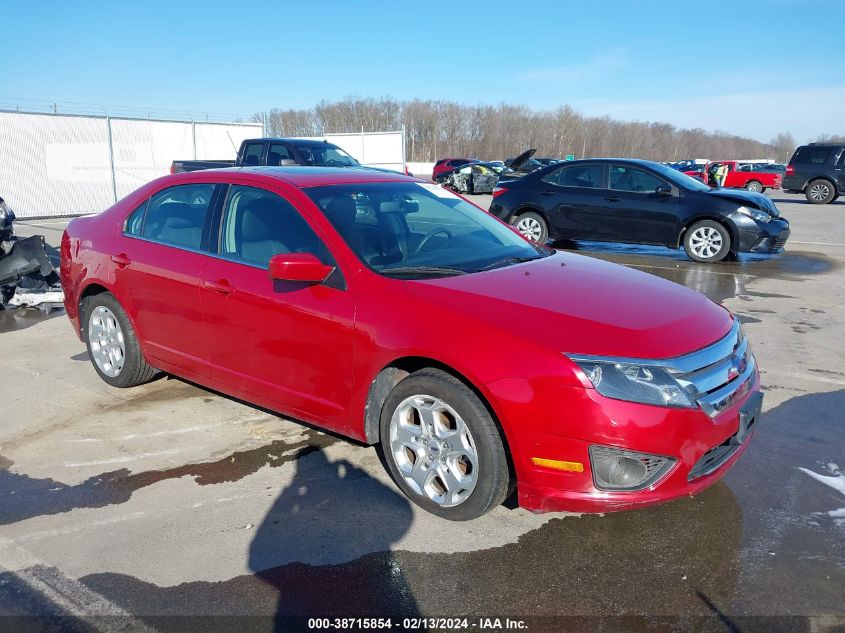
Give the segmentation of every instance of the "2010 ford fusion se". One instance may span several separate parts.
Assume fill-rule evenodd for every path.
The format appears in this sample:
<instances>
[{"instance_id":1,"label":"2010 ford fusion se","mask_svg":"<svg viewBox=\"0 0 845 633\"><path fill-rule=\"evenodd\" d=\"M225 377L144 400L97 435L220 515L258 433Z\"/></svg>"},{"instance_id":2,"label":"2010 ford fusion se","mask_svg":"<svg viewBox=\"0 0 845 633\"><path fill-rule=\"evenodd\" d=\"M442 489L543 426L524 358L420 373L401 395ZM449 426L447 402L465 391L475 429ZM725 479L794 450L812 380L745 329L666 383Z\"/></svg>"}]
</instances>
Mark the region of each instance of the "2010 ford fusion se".
<instances>
[{"instance_id":1,"label":"2010 ford fusion se","mask_svg":"<svg viewBox=\"0 0 845 633\"><path fill-rule=\"evenodd\" d=\"M61 267L67 312L102 379L116 387L134 387L164 371L369 444L377 444L392 478L410 499L432 513L454 520L474 519L500 504L516 488L520 505L531 510L599 512L637 507L694 493L717 481L747 447L762 403L757 366L741 327L728 311L698 293L652 275L583 256L559 253L525 239L509 226L438 185L396 174L360 169L258 167L195 172L164 177L145 186L97 216L72 220L61 241Z\"/></svg>"}]
</instances>

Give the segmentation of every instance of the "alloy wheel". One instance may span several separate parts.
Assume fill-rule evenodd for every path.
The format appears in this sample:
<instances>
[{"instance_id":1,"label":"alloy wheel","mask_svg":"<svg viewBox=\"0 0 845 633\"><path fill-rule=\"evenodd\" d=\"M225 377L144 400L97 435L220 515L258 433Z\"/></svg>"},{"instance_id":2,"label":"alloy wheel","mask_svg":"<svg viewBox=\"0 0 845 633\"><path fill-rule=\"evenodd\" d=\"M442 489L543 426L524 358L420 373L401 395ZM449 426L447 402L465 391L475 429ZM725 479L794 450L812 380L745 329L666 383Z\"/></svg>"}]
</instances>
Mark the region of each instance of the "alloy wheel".
<instances>
[{"instance_id":1,"label":"alloy wheel","mask_svg":"<svg viewBox=\"0 0 845 633\"><path fill-rule=\"evenodd\" d=\"M518 231L524 236L533 241L538 242L542 235L542 228L539 222L534 217L527 217L519 220L516 226Z\"/></svg>"},{"instance_id":2,"label":"alloy wheel","mask_svg":"<svg viewBox=\"0 0 845 633\"><path fill-rule=\"evenodd\" d=\"M391 455L403 479L414 492L445 508L460 505L472 494L478 480L479 459L476 445L469 428L459 414L443 400L433 396L420 394L408 397L397 406L391 418L389 439Z\"/></svg>"},{"instance_id":3,"label":"alloy wheel","mask_svg":"<svg viewBox=\"0 0 845 633\"><path fill-rule=\"evenodd\" d=\"M818 183L813 185L810 189L810 197L815 200L823 200L827 199L830 194L829 186L823 183Z\"/></svg>"},{"instance_id":4,"label":"alloy wheel","mask_svg":"<svg viewBox=\"0 0 845 633\"><path fill-rule=\"evenodd\" d=\"M690 248L695 255L704 259L710 258L717 254L721 249L723 245L723 239L719 231L706 225L695 230L690 237Z\"/></svg>"},{"instance_id":5,"label":"alloy wheel","mask_svg":"<svg viewBox=\"0 0 845 633\"><path fill-rule=\"evenodd\" d=\"M123 368L126 356L126 345L123 331L114 313L108 308L101 305L93 309L90 315L87 334L93 359L100 371L107 376L114 378L119 375Z\"/></svg>"}]
</instances>

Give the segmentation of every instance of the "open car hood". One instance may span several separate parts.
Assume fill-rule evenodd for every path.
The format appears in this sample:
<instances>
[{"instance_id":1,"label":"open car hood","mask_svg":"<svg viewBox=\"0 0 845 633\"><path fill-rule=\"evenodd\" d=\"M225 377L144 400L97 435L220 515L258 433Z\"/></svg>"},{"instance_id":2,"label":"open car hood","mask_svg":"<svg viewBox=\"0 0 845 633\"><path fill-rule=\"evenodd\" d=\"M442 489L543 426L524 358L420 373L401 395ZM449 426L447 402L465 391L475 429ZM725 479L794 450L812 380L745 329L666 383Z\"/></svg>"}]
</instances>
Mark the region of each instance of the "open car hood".
<instances>
[{"instance_id":1,"label":"open car hood","mask_svg":"<svg viewBox=\"0 0 845 633\"><path fill-rule=\"evenodd\" d=\"M529 149L524 152L518 155L511 163L509 167L514 170L518 170L532 157L533 157L537 150L535 149Z\"/></svg>"}]
</instances>

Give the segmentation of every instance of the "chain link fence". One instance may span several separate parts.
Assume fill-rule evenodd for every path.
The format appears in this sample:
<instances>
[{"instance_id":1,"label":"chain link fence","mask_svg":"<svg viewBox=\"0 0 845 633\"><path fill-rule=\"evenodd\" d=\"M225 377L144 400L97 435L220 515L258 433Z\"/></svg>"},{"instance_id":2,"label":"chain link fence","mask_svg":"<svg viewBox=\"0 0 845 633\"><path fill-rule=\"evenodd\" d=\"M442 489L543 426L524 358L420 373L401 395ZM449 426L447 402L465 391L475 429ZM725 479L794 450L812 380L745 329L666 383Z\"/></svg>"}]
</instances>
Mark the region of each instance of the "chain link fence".
<instances>
[{"instance_id":1,"label":"chain link fence","mask_svg":"<svg viewBox=\"0 0 845 633\"><path fill-rule=\"evenodd\" d=\"M172 161L179 159L234 159L243 139L262 136L262 124L191 122L100 116L0 111L0 196L6 200L19 218L37 218L79 215L102 211L138 187L169 172Z\"/></svg>"}]
</instances>

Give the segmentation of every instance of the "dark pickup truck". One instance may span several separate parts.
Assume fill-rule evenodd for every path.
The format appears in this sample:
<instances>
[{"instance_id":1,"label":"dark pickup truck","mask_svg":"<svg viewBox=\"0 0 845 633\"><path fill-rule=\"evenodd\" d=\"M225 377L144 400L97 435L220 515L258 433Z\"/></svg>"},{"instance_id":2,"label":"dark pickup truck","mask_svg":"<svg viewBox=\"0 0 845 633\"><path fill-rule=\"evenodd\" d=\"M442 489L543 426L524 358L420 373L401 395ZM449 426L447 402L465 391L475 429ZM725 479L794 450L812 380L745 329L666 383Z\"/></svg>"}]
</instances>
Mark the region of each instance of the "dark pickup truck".
<instances>
[{"instance_id":1,"label":"dark pickup truck","mask_svg":"<svg viewBox=\"0 0 845 633\"><path fill-rule=\"evenodd\" d=\"M293 166L360 167L360 163L338 146L326 141L280 138L245 139L239 149L236 161L226 160L177 160L172 162L171 173L177 173L238 166Z\"/></svg>"}]
</instances>

